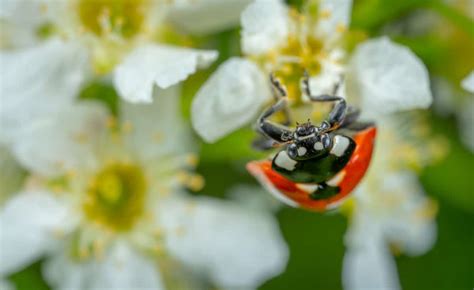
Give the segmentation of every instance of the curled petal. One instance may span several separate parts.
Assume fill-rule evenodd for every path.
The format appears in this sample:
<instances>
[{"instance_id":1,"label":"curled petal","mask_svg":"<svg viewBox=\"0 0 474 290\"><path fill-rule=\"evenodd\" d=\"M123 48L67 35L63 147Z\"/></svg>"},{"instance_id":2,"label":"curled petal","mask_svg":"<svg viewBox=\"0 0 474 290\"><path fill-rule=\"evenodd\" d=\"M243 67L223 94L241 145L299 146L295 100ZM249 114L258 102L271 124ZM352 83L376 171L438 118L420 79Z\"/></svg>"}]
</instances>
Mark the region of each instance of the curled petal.
<instances>
[{"instance_id":1,"label":"curled petal","mask_svg":"<svg viewBox=\"0 0 474 290\"><path fill-rule=\"evenodd\" d=\"M147 45L138 48L131 53L116 69L114 77L114 83L120 96L128 101L136 103L149 103L153 101L153 87L155 84L160 88L165 89L182 81L199 69L205 68L217 58L217 52L213 51L198 50L167 46L151 45Z\"/></svg>"},{"instance_id":2,"label":"curled petal","mask_svg":"<svg viewBox=\"0 0 474 290\"><path fill-rule=\"evenodd\" d=\"M430 90L428 73L425 67L415 54L407 48L392 42L386 37L372 40L365 42L358 47L351 61L347 78L346 91L349 98L353 98L359 100L363 113L367 116L374 116L406 110L421 108L427 108L432 103L432 96Z\"/></svg>"},{"instance_id":3,"label":"curled petal","mask_svg":"<svg viewBox=\"0 0 474 290\"><path fill-rule=\"evenodd\" d=\"M255 64L249 61L238 58L232 58L220 66L218 69L200 89L194 99L192 106L192 120L193 126L200 136L208 142L213 142L254 119L260 110L261 106L270 99L270 92L264 75Z\"/></svg>"}]
</instances>

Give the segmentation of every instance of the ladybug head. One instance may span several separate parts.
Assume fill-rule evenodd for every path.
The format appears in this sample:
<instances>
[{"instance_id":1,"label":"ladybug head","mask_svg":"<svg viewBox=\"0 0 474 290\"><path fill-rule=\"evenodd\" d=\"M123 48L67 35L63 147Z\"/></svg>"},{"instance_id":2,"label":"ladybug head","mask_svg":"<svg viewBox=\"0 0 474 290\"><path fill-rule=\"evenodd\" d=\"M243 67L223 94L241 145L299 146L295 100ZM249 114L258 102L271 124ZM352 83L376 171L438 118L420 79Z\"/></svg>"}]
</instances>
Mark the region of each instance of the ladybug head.
<instances>
[{"instance_id":1,"label":"ladybug head","mask_svg":"<svg viewBox=\"0 0 474 290\"><path fill-rule=\"evenodd\" d=\"M328 134L321 132L320 128L311 124L311 123L308 119L308 122L301 124L297 124L292 140L287 149L288 156L294 160L306 160L315 158L327 154L329 151L332 143L330 138Z\"/></svg>"}]
</instances>

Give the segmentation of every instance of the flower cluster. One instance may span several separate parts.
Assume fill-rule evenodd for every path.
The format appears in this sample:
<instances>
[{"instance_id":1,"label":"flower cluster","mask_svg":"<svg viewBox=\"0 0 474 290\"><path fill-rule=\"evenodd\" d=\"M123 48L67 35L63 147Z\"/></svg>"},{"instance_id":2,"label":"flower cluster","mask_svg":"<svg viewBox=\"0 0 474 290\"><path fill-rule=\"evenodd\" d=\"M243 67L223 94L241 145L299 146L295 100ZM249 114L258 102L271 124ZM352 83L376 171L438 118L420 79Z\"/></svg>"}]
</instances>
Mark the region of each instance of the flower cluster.
<instances>
[{"instance_id":1,"label":"flower cluster","mask_svg":"<svg viewBox=\"0 0 474 290\"><path fill-rule=\"evenodd\" d=\"M198 173L199 143L191 128L207 143L214 143L255 122L259 113L274 102L268 77L271 73L287 87L290 120L321 122L329 107L312 102L302 92L301 78L305 73L309 75L309 87L314 95L335 93L361 109L361 120L376 120L378 133L373 161L365 179L338 210L349 219L342 279L345 289L400 289L392 253L418 255L430 250L436 239L436 202L426 197L417 179L416 172L443 154L444 148L427 135L423 118L412 112L430 107L432 100L428 72L418 57L407 48L383 36L369 39L350 30L352 0L309 0L298 10L279 0L79 0L65 1L43 0L2 1L0 8L0 166L0 279L1 287L11 287L5 279L37 261L41 261L44 280L55 289L253 289L285 270L290 252L274 215L276 208L258 186L234 186L225 198L218 198L204 185L217 182L218 177L205 179ZM209 38L220 32L240 25L240 55L223 60L187 103L182 85L200 70L208 70L219 57L219 51ZM473 91L473 74L463 84L467 90ZM190 121L187 120L186 103L190 104Z\"/></svg>"}]
</instances>

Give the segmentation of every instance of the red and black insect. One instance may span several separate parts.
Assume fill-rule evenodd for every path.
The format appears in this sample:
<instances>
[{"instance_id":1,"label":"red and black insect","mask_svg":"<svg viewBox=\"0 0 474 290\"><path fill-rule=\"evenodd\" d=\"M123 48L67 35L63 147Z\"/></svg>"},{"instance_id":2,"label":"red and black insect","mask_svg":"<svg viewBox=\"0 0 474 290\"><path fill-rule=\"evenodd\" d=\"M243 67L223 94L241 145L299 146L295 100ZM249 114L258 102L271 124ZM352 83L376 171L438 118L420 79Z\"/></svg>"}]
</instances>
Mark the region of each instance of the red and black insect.
<instances>
[{"instance_id":1,"label":"red and black insect","mask_svg":"<svg viewBox=\"0 0 474 290\"><path fill-rule=\"evenodd\" d=\"M291 206L300 207L311 210L322 211L334 208L357 186L367 171L372 155L376 131L375 126L371 123L358 122L359 111L347 105L345 99L336 95L338 84L331 95L313 96L310 91L308 76L306 73L302 83L303 91L312 102L334 102L335 104L328 118L317 127L309 121L303 124L297 124L295 131L288 127L290 120L287 105L287 96L285 88L272 76L270 78L277 102L272 106L263 112L258 121L257 127L264 137L254 144L261 149L267 149L277 147L281 148L272 159L250 162L247 166L248 170L273 194L278 198ZM270 116L280 111L284 113L287 120L283 125L267 120Z\"/></svg>"}]
</instances>

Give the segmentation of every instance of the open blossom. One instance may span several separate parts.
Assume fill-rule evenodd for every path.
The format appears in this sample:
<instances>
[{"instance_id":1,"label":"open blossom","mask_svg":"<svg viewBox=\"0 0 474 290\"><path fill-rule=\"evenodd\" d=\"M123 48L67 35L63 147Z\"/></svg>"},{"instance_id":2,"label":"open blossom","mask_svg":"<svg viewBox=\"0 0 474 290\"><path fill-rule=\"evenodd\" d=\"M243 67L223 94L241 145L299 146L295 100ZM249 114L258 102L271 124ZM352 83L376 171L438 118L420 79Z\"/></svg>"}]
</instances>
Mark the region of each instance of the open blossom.
<instances>
[{"instance_id":1,"label":"open blossom","mask_svg":"<svg viewBox=\"0 0 474 290\"><path fill-rule=\"evenodd\" d=\"M154 86L165 89L185 79L199 69L206 67L217 58L217 52L212 50L199 50L179 45L190 46L187 40L175 32L173 23L187 33L189 26L180 22L181 17L172 16L182 14L197 17L206 17L210 6L221 11L219 21L210 22L198 21L192 26L201 33L227 27L235 22L236 14L247 4L248 0L240 0L228 2L210 0L188 1L154 1L136 0L102 1L77 0L69 1L35 0L3 1L0 8L1 32L0 72L2 79L0 86L2 105L0 109L0 141L9 143L15 132L11 128L19 128L38 116L37 106L47 108L50 114L56 112L67 102L72 102L83 85L93 77L104 77L112 80L121 98L133 102L152 103ZM228 8L233 12L227 14ZM46 97L51 101L44 101Z\"/></svg>"},{"instance_id":2,"label":"open blossom","mask_svg":"<svg viewBox=\"0 0 474 290\"><path fill-rule=\"evenodd\" d=\"M314 95L331 92L337 83L342 83L340 94L348 98L352 102L365 106L377 107L379 113L384 114L412 108L426 108L431 102L427 73L422 63L411 51L383 37L362 42L352 54L348 51L346 37L350 19L351 1L347 0L335 1L311 1L307 8L300 13L290 9L281 1L257 0L246 8L241 16L242 34L241 44L244 55L224 62L202 87L194 99L192 110L192 119L195 130L208 142L213 142L254 120L263 107L271 102L271 94L267 76L272 71L288 88L290 107L295 108L304 106L309 109L309 101L302 96L299 90L301 78L304 70L309 72L311 89ZM362 110L366 116L374 115L368 110Z\"/></svg>"},{"instance_id":3,"label":"open blossom","mask_svg":"<svg viewBox=\"0 0 474 290\"><path fill-rule=\"evenodd\" d=\"M416 175L416 170L432 162L442 154L442 148L440 144L424 135L423 123L417 118L392 117L381 119L378 123L379 132L375 147L374 158L364 180L354 193L354 198L345 206L351 208L350 226L346 235L346 244L347 248L344 260L343 279L344 288L349 290L362 289L401 289L393 254L405 254L411 256L421 255L431 249L436 240L436 224L434 219L437 212L437 206L434 201L426 197Z\"/></svg>"},{"instance_id":4,"label":"open blossom","mask_svg":"<svg viewBox=\"0 0 474 290\"><path fill-rule=\"evenodd\" d=\"M222 288L253 289L267 279L279 273L285 268L288 254L276 221L269 212L239 203L203 197L190 197L183 188L198 189L203 185L202 177L191 172L196 162L188 132L178 116L178 97L176 87L159 92L154 103L149 105L121 104L120 119L110 118L99 104L84 101L62 109L63 118L57 119L55 114L22 133L20 142L13 147L14 154L32 172L24 189L6 202L0 212L1 233L0 238L0 275L4 276L20 270L40 257L46 258L43 270L44 278L56 289L204 289L210 285Z\"/></svg>"}]
</instances>

